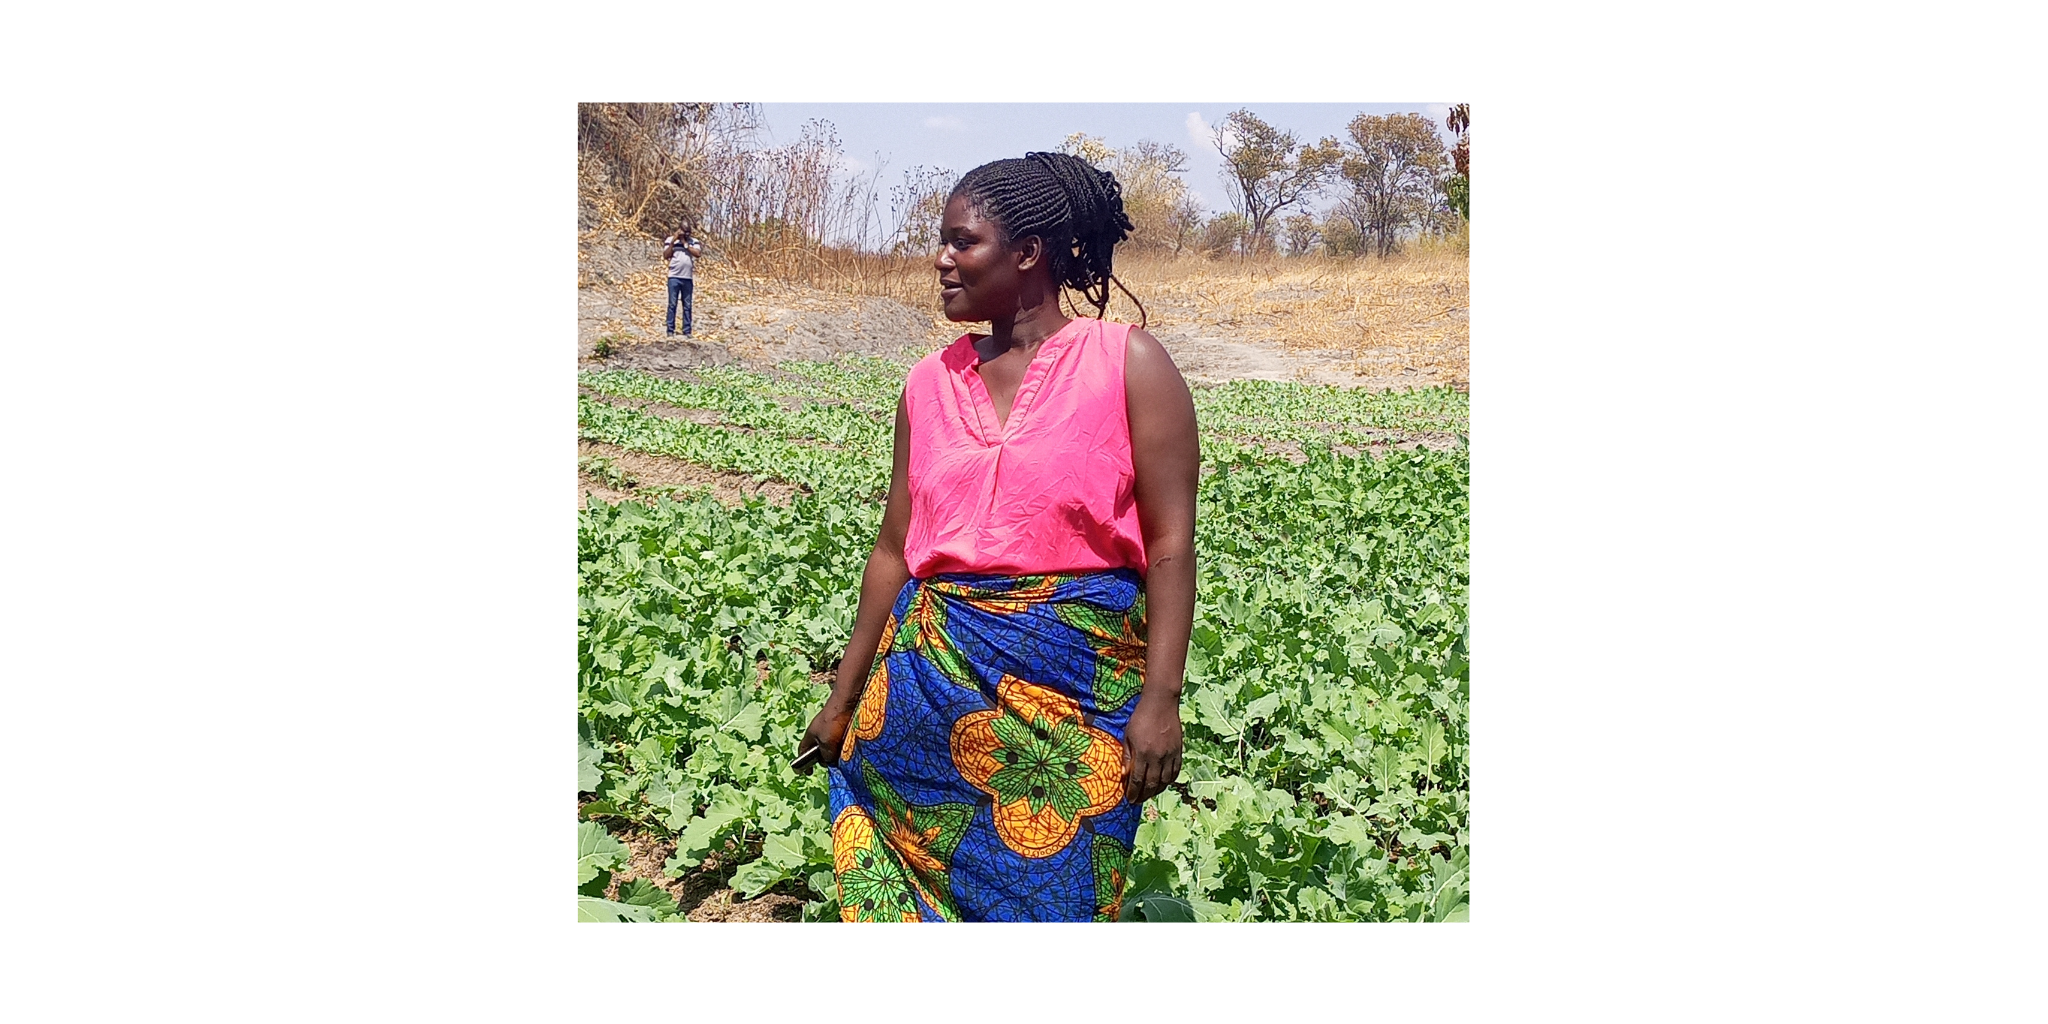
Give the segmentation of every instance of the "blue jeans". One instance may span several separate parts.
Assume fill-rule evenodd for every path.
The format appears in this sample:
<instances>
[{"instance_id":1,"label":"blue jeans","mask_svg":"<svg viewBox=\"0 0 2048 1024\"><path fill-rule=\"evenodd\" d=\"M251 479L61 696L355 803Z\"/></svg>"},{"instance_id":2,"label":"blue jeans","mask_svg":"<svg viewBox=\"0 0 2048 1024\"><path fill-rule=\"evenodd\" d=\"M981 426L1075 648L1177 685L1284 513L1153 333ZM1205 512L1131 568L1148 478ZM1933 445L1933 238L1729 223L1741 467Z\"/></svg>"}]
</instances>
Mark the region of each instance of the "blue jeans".
<instances>
[{"instance_id":1,"label":"blue jeans","mask_svg":"<svg viewBox=\"0 0 2048 1024\"><path fill-rule=\"evenodd\" d=\"M682 333L686 337L690 336L692 331L692 301L693 279L672 277L668 279L667 296L666 333L672 335L676 333L675 326L678 300L680 297L683 319Z\"/></svg>"}]
</instances>

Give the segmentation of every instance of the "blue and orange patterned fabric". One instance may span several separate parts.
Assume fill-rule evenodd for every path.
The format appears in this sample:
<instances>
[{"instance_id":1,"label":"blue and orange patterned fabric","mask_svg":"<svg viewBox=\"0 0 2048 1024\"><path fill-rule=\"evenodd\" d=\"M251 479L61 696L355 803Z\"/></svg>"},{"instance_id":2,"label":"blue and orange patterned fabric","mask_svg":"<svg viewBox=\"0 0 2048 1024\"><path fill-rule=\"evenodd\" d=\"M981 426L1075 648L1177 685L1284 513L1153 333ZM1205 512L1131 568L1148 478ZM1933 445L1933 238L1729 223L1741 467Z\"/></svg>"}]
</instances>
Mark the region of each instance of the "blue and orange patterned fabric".
<instances>
[{"instance_id":1,"label":"blue and orange patterned fabric","mask_svg":"<svg viewBox=\"0 0 2048 1024\"><path fill-rule=\"evenodd\" d=\"M829 771L834 864L843 921L1115 920L1140 809L1124 800L1124 730L1143 684L1146 612L1140 576L1128 568L1088 573L1017 576L942 575L909 581L896 600L837 764Z\"/></svg>"}]
</instances>

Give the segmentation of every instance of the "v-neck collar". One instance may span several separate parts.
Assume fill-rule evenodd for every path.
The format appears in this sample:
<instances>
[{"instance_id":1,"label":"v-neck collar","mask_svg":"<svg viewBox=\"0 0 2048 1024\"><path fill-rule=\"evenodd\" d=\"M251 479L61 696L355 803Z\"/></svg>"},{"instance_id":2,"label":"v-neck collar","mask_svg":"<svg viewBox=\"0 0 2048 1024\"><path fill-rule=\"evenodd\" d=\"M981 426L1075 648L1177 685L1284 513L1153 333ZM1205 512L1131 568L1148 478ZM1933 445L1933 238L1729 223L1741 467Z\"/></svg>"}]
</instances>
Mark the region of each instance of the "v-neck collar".
<instances>
[{"instance_id":1,"label":"v-neck collar","mask_svg":"<svg viewBox=\"0 0 2048 1024\"><path fill-rule=\"evenodd\" d=\"M959 343L967 347L969 358L964 372L979 430L985 443L999 443L1014 434L1021 419L1027 412L1049 373L1052 361L1049 357L1065 346L1086 318L1075 317L1043 340L1027 364L1016 393L1007 419L998 420L991 396L979 372L979 357L973 346L972 335L963 336Z\"/></svg>"}]
</instances>

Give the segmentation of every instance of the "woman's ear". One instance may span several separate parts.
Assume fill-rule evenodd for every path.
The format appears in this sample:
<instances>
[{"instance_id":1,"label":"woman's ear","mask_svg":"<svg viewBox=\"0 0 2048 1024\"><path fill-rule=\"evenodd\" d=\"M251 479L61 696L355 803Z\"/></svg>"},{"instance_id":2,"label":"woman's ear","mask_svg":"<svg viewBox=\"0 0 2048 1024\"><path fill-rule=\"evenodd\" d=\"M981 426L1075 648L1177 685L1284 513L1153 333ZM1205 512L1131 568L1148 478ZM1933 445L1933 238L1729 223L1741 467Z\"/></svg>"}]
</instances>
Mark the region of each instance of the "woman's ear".
<instances>
[{"instance_id":1,"label":"woman's ear","mask_svg":"<svg viewBox=\"0 0 2048 1024\"><path fill-rule=\"evenodd\" d=\"M1045 259L1046 251L1043 239L1036 235L1030 235L1016 241L1013 247L1017 255L1017 269L1021 272L1030 271Z\"/></svg>"}]
</instances>

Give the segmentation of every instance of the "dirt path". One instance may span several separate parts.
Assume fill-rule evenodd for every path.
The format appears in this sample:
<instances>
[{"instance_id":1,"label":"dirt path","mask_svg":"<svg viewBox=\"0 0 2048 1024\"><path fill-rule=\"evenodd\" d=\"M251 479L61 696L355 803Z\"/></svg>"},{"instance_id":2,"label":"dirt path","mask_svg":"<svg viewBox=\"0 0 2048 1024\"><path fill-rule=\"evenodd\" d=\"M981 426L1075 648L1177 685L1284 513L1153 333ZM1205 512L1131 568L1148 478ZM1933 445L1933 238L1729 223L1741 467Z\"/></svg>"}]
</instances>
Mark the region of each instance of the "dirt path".
<instances>
[{"instance_id":1,"label":"dirt path","mask_svg":"<svg viewBox=\"0 0 2048 1024\"><path fill-rule=\"evenodd\" d=\"M590 369L633 369L661 375L680 375L700 366L737 363L763 372L786 360L823 360L840 353L873 356L908 363L949 342L955 335L918 337L910 334L886 336L850 331L840 344L829 344L831 315L814 311L786 311L790 319L804 324L804 330L775 336L776 320L769 320L765 330L728 345L703 336L691 340L639 337L614 342L607 357L597 357L593 338L581 346L579 366ZM1423 372L1392 367L1389 372L1363 375L1353 370L1354 361L1339 351L1292 350L1267 342L1163 328L1154 332L1189 382L1199 384L1249 379L1335 385L1342 387L1402 388L1424 386L1434 382Z\"/></svg>"},{"instance_id":2,"label":"dirt path","mask_svg":"<svg viewBox=\"0 0 2048 1024\"><path fill-rule=\"evenodd\" d=\"M1154 333L1189 383L1217 383L1246 379L1358 386L1357 376L1344 368L1347 358L1337 352L1292 352L1270 343L1162 328Z\"/></svg>"}]
</instances>

